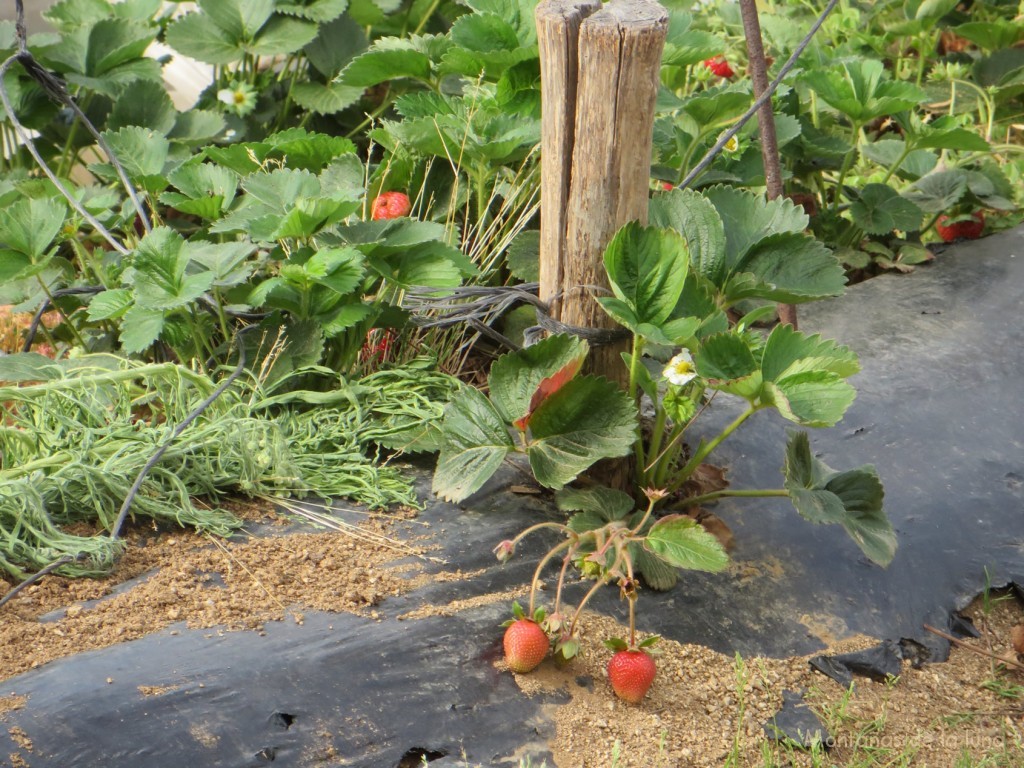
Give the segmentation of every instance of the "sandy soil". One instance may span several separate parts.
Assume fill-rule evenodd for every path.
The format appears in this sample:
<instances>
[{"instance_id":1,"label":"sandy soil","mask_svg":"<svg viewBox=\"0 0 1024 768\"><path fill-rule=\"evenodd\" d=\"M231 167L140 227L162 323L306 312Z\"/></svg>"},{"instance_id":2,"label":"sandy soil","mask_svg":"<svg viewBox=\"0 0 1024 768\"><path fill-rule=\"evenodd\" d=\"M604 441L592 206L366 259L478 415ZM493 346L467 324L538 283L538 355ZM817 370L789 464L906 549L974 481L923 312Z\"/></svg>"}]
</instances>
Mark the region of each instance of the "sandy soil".
<instances>
[{"instance_id":1,"label":"sandy soil","mask_svg":"<svg viewBox=\"0 0 1024 768\"><path fill-rule=\"evenodd\" d=\"M762 727L780 707L783 691L806 691L806 699L827 724L834 744L823 765L892 765L937 766L1024 765L1024 675L984 655L955 647L950 662L913 669L907 663L899 679L884 684L858 678L853 693L809 669L806 658L737 660L700 647L663 640L658 647L658 677L646 700L634 707L614 698L603 670L611 653L599 640L627 632L609 618L588 613L583 624L585 653L565 668L549 660L531 674L516 677L525 694L561 689L569 693L568 703L550 708L558 732L550 746L558 768L717 766L813 765L809 755L768 741ZM456 572L410 579L409 566L397 570L387 565L414 546L392 539L393 518L377 515L350 532L294 533L225 542L189 533L131 532L131 546L112 577L97 581L49 577L24 591L0 610L0 681L69 654L131 640L184 620L191 627L260 632L267 621L304 621L298 606L311 610L353 612L373 616L382 599L416 587L427 578L459 579L473 576ZM968 644L977 651L1015 659L1009 647L1011 628L1024 622L1022 607L1012 597L971 611L984 636ZM425 608L400 617L408 622L427 615L450 615L485 603L508 602L514 595L496 594ZM24 753L7 756L9 766L23 765L33 746L10 726L6 726ZM830 650L841 652L875 645L874 638L845 639ZM261 508L251 507L242 512L271 526L283 523ZM0 698L0 717L27 704L21 697ZM866 753L878 762L860 762ZM10 588L0 580L0 594Z\"/></svg>"}]
</instances>

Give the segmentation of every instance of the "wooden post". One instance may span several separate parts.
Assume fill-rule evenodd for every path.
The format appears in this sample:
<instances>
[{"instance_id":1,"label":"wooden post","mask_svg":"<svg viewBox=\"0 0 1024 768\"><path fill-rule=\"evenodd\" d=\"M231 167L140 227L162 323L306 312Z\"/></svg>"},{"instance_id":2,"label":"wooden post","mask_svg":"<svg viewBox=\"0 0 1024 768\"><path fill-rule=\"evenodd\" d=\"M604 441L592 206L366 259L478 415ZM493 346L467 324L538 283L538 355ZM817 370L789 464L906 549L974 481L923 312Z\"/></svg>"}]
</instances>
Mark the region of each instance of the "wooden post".
<instances>
[{"instance_id":1,"label":"wooden post","mask_svg":"<svg viewBox=\"0 0 1024 768\"><path fill-rule=\"evenodd\" d=\"M540 298L549 303L553 319L566 325L594 329L618 328L594 299L610 293L603 267L603 250L616 231L631 220L647 221L654 109L659 83L660 63L668 28L667 11L653 0L615 0L605 5L593 0L543 0L536 9L542 83L542 132ZM625 385L629 376L620 354L629 349L628 340L592 346L589 369ZM623 488L629 475L609 480L607 466L602 468L602 482Z\"/></svg>"},{"instance_id":2,"label":"wooden post","mask_svg":"<svg viewBox=\"0 0 1024 768\"><path fill-rule=\"evenodd\" d=\"M768 90L767 63L764 53L762 35L755 0L740 0L740 8L747 48L750 72L755 100ZM769 98L758 111L759 128L766 185L766 195L769 200L781 197L783 193L783 185L778 145L775 128L773 107ZM780 304L778 308L779 321L797 327L797 314L796 307L792 305Z\"/></svg>"}]
</instances>

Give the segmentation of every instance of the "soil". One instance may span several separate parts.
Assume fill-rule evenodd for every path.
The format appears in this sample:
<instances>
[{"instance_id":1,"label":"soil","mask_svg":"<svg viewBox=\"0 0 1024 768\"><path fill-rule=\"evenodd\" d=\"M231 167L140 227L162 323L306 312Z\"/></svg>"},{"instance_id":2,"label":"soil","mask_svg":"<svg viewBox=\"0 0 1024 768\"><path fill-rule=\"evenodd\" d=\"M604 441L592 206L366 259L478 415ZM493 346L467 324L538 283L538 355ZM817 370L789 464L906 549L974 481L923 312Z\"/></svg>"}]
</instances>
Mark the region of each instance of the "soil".
<instances>
[{"instance_id":1,"label":"soil","mask_svg":"<svg viewBox=\"0 0 1024 768\"><path fill-rule=\"evenodd\" d=\"M598 639L629 633L609 618L589 612L583 620L583 654L564 668L548 660L530 675L515 675L525 695L561 690L569 694L566 704L548 705L557 733L549 746L558 768L720 766L732 757L732 765L812 765L808 754L769 741L762 726L780 708L784 691L800 691L827 726L832 740L827 765L846 765L866 750L882 757L876 764L936 766L978 765L982 756L1000 756L995 765L1024 765L1024 674L1012 667L1011 631L1024 622L1022 605L1007 596L969 609L983 637L954 646L949 662L914 668L907 662L899 679L880 683L857 677L852 693L810 669L806 659L731 658L703 647L662 640L657 647L658 679L640 705L628 705L613 696L603 670L611 654ZM0 681L61 657L130 640L179 622L213 631L262 631L267 621L303 622L301 609L377 616L377 605L386 597L416 588L429 579L459 580L473 576L456 571L425 575L407 563L418 543L397 541L393 535L395 517L374 515L347 532L294 532L284 519L256 506L236 510L261 526L261 535L225 541L191 533L133 530L126 553L114 573L104 580L71 580L49 575L0 608ZM449 615L487 603L508 602L517 595L498 593L424 608L398 617L411 622L429 615ZM16 727L4 725L24 753L7 756L11 765L24 765L33 745ZM828 652L859 650L878 643L873 637L837 639ZM0 725L10 712L29 705L23 697L0 697ZM156 697L167 690L154 688L140 693ZM774 763L766 763L765 750L774 754ZM967 754L979 762L958 763ZM11 587L0 580L0 594Z\"/></svg>"}]
</instances>

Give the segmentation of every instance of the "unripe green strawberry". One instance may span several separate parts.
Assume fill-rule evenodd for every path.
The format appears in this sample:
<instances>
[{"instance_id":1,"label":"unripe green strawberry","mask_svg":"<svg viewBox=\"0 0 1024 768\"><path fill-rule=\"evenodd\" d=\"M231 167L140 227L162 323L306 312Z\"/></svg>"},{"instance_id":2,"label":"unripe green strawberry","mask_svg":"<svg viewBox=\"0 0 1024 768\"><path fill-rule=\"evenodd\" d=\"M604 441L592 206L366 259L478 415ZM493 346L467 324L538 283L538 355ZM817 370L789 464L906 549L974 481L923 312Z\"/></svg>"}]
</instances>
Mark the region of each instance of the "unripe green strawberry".
<instances>
[{"instance_id":1,"label":"unripe green strawberry","mask_svg":"<svg viewBox=\"0 0 1024 768\"><path fill-rule=\"evenodd\" d=\"M536 621L522 617L510 624L506 630L503 643L506 660L511 670L518 673L526 673L531 671L541 663L547 655L550 647L550 641L548 636Z\"/></svg>"},{"instance_id":2,"label":"unripe green strawberry","mask_svg":"<svg viewBox=\"0 0 1024 768\"><path fill-rule=\"evenodd\" d=\"M607 670L610 683L616 695L630 703L639 703L644 697L651 686L656 674L656 666L652 657L643 650L620 650L614 654L608 664Z\"/></svg>"}]
</instances>

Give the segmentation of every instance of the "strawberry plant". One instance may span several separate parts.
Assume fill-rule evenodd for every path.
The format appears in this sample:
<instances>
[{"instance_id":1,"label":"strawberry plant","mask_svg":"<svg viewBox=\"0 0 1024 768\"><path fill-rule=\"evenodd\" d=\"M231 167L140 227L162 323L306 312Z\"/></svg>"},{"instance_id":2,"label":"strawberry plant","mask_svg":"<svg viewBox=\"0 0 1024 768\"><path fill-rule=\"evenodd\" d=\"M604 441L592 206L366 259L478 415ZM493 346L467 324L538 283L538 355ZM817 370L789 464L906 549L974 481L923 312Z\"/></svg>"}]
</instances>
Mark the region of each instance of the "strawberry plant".
<instances>
[{"instance_id":1,"label":"strawberry plant","mask_svg":"<svg viewBox=\"0 0 1024 768\"><path fill-rule=\"evenodd\" d=\"M805 232L807 215L789 200L770 201L732 188L715 186L704 195L679 190L656 195L650 206L650 226L629 223L614 236L603 257L613 295L597 299L605 311L632 334L632 350L623 357L630 374L626 393L604 379L580 374L588 345L571 336L555 335L496 360L489 375L489 397L469 388L445 408L434 491L458 501L478 490L510 453L523 452L538 483L554 490L557 506L571 515L566 523L540 522L495 549L499 559L508 559L523 538L541 530L555 530L562 538L539 563L530 597L530 612L535 609L536 586L543 568L560 560L559 582L548 621L557 653L568 658L578 651L578 619L585 604L604 583L615 582L632 603L639 578L658 590L674 586L679 568L720 572L729 562L722 543L685 512L725 497L787 497L806 521L841 525L868 558L884 566L892 560L897 542L882 507L883 488L872 466L836 472L813 457L806 432L792 432L787 446L782 488L749 490L707 486L693 480L715 449L755 413L769 408L800 427L822 427L837 424L856 394L846 379L860 369L852 350L781 324L764 335L751 326L773 308L762 306L735 321L729 311L752 300L799 303L841 293L845 279L837 258ZM746 408L719 433L687 451L683 438L716 393L738 397ZM631 454L636 485L632 492L572 482L598 459ZM563 604L562 585L570 566L595 583L570 614ZM676 350L673 358L655 368L645 354ZM653 408L653 418L642 417L645 408Z\"/></svg>"}]
</instances>

